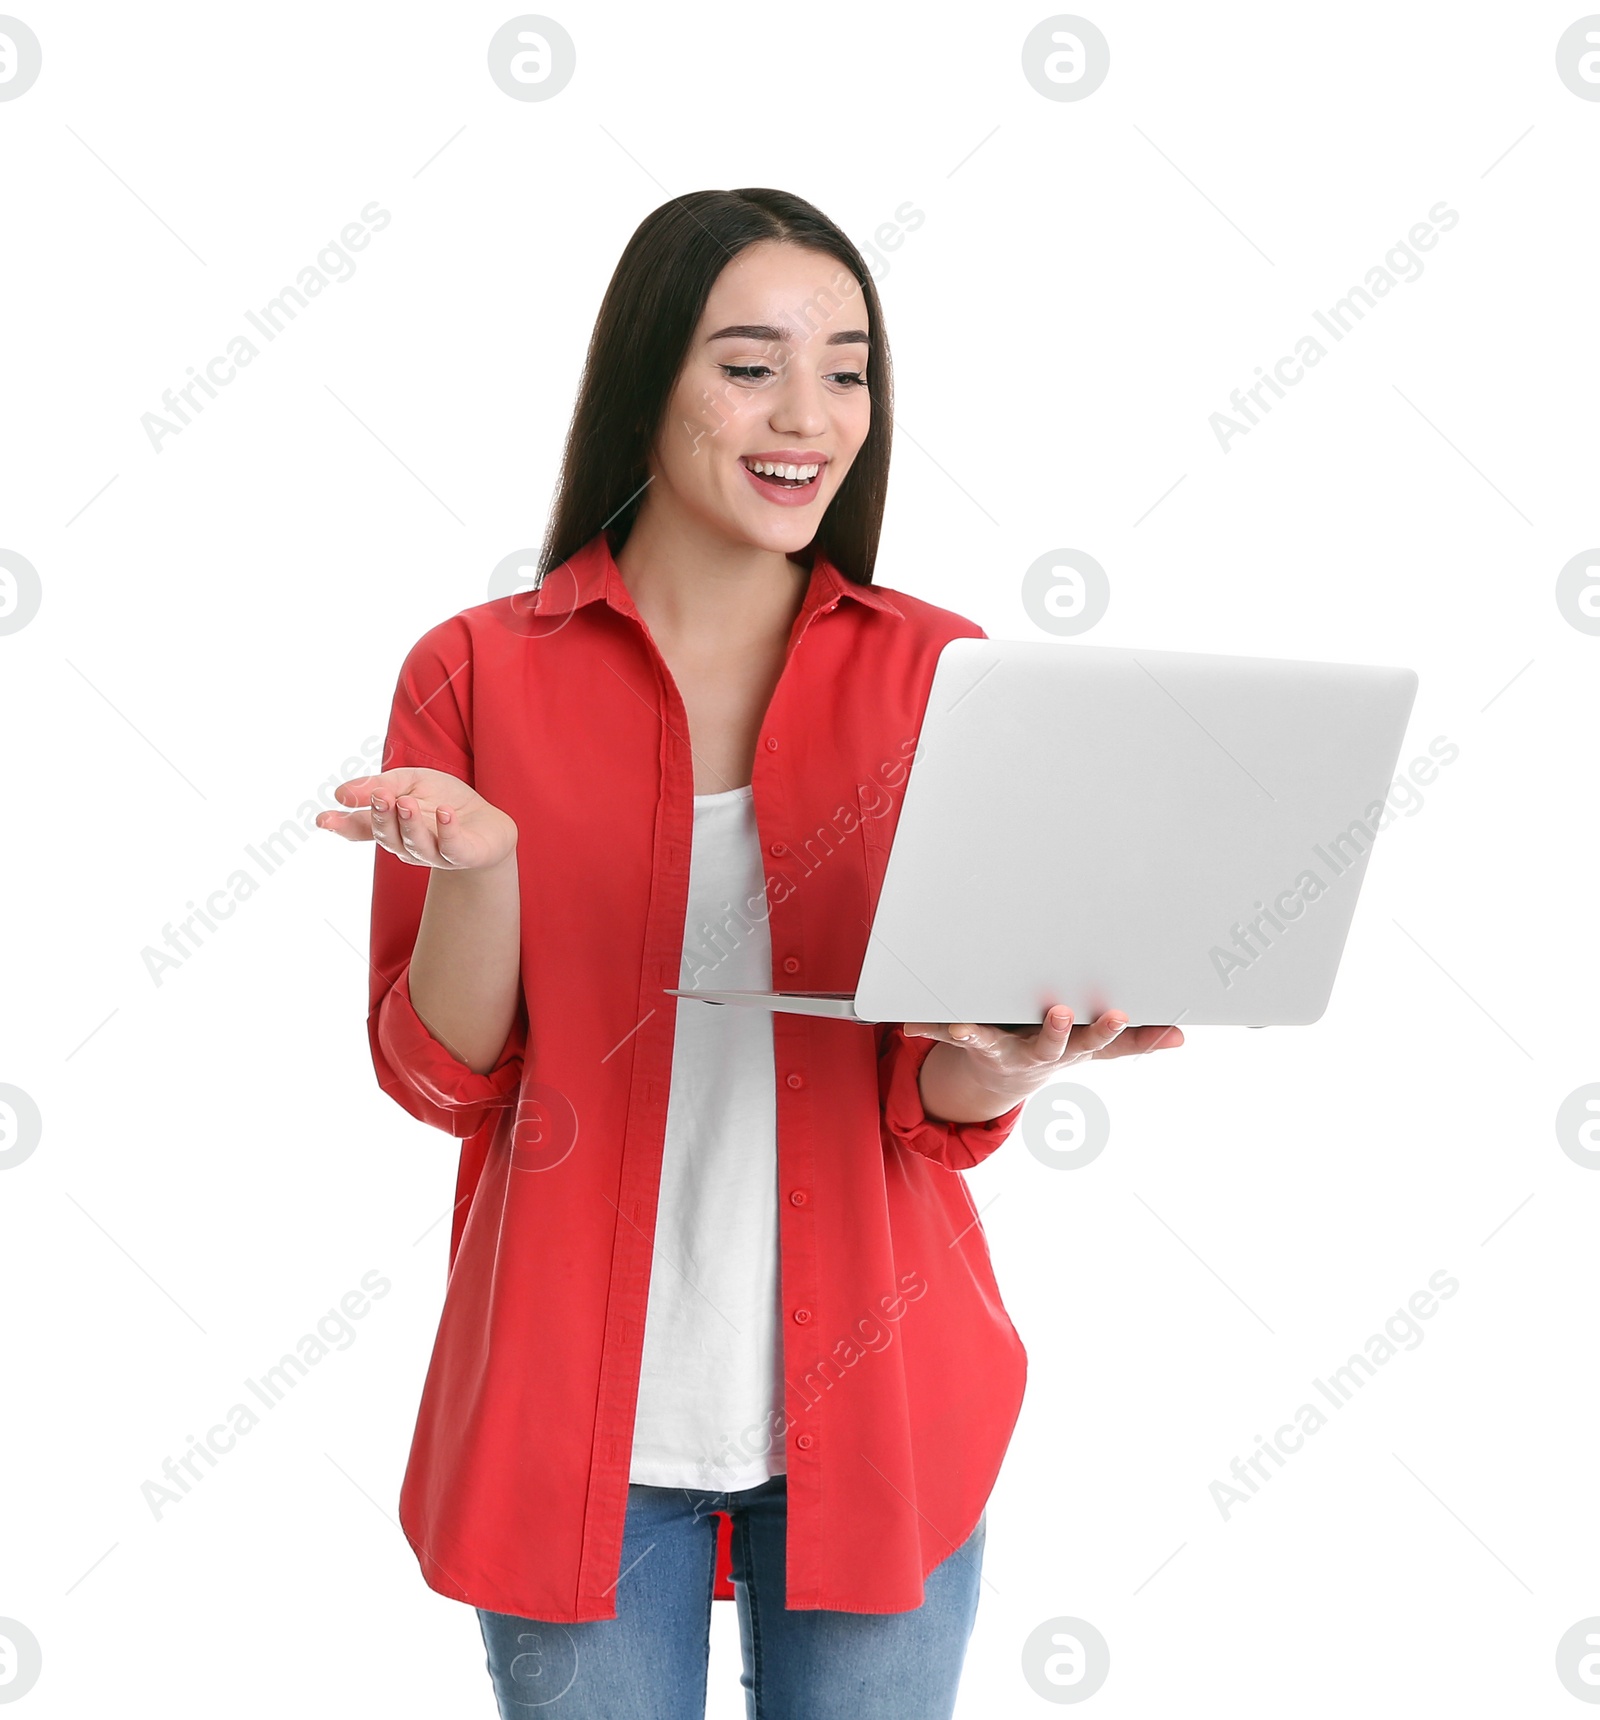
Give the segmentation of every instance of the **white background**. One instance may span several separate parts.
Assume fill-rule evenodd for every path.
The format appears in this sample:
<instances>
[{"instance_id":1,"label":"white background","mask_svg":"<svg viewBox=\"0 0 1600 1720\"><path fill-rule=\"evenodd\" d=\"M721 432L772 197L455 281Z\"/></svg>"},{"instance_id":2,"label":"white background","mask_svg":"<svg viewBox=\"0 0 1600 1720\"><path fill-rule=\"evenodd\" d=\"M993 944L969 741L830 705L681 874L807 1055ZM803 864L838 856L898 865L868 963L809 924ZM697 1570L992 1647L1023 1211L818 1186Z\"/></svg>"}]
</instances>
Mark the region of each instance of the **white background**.
<instances>
[{"instance_id":1,"label":"white background","mask_svg":"<svg viewBox=\"0 0 1600 1720\"><path fill-rule=\"evenodd\" d=\"M1052 547L1081 549L1108 570L1112 604L1088 642L1410 665L1421 679L1403 764L1444 735L1460 753L1378 844L1328 1014L1306 1030L1193 1029L1183 1050L1075 1071L1111 1109L1110 1146L1082 1171L1045 1166L1016 1138L968 1178L1030 1366L1028 1401L990 1505L985 1583L960 1714L1049 1712L1022 1677L1022 1643L1047 1618L1085 1618L1111 1645L1096 1713L1564 1715L1582 1707L1555 1676L1557 1640L1600 1607L1594 1370L1599 1180L1558 1148L1556 1107L1600 1072L1596 1051L1593 736L1599 642L1562 617L1556 572L1600 538L1596 501L1595 186L1600 110L1557 79L1554 48L1575 7L1100 5L1111 74L1086 100L1046 101L1022 77L1020 47L1045 10L560 6L578 73L550 102L512 101L487 76L485 48L510 8L55 6L18 1L45 54L38 84L0 110L5 323L2 546L39 569L39 615L0 643L7 885L0 1075L41 1107L41 1147L0 1179L4 1498L0 1607L40 1639L45 1671L18 1714L492 1714L474 1614L426 1589L393 1514L443 1284L456 1149L378 1092L364 1035L370 854L318 832L159 986L142 954L382 730L401 656L428 626L486 597L490 569L541 536L583 348L617 254L665 197L708 186L778 185L814 201L864 246L907 200L926 216L878 271L898 379L896 456L878 579L1026 639L1021 574ZM158 1522L140 1490L373 1268L393 1283L356 1332ZM158 455L140 424L374 199L394 218L332 287ZM1441 1268L1460 1293L1230 1521L1208 1491ZM1460 222L1257 428L1222 452L1208 423L1443 199ZM711 1715L742 1716L734 1607L714 1609Z\"/></svg>"}]
</instances>

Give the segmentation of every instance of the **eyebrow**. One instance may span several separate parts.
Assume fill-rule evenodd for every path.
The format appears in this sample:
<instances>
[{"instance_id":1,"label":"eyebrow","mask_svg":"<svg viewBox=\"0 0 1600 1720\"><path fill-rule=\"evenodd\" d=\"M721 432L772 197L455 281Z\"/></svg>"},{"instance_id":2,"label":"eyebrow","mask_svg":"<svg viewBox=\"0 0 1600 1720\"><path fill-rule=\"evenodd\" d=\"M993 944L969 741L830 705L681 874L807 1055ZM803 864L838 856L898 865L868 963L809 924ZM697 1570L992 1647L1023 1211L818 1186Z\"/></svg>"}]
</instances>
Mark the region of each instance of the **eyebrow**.
<instances>
[{"instance_id":1,"label":"eyebrow","mask_svg":"<svg viewBox=\"0 0 1600 1720\"><path fill-rule=\"evenodd\" d=\"M730 325L708 336L707 341L730 338L793 344L794 336L791 330L770 325ZM870 345L866 331L857 329L842 331L829 336L825 344L831 346L857 344Z\"/></svg>"}]
</instances>

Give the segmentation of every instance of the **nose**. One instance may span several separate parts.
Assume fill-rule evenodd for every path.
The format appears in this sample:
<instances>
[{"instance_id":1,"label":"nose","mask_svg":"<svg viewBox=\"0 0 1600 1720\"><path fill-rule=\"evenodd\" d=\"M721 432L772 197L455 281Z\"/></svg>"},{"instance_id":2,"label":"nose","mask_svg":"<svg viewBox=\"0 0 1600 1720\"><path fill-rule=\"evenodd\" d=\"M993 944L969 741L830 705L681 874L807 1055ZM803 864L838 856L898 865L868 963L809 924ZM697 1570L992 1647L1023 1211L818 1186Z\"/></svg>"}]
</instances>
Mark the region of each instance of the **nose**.
<instances>
[{"instance_id":1,"label":"nose","mask_svg":"<svg viewBox=\"0 0 1600 1720\"><path fill-rule=\"evenodd\" d=\"M822 380L792 360L785 368L782 381L776 391L769 420L775 434L792 435L801 440L817 438L827 429L828 418Z\"/></svg>"}]
</instances>

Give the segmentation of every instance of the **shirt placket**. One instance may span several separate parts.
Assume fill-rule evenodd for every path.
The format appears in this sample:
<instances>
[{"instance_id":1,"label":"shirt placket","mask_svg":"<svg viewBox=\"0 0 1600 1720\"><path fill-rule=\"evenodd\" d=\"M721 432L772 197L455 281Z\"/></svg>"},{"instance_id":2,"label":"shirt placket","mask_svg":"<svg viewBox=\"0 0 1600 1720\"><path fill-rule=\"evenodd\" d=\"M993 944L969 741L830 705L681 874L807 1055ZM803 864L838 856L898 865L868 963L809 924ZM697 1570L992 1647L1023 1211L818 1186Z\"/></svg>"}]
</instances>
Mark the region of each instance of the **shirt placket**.
<instances>
[{"instance_id":1,"label":"shirt placket","mask_svg":"<svg viewBox=\"0 0 1600 1720\"><path fill-rule=\"evenodd\" d=\"M807 1415L797 1383L816 1362L810 1351L825 1323L819 1320L821 1279L815 1173L818 1121L812 1050L817 1021L803 1014L774 1012L780 1267L779 1340L784 1382L782 1428L786 1475L786 1586L793 1599L802 1600L820 1586L817 1550L823 1545L822 1482L828 1451L814 1413ZM838 605L837 594L805 616L793 642L758 741L754 799L761 838L777 865L768 870L774 880L793 869L799 795L783 746L790 710L805 688L790 670L810 623ZM774 892L769 885L769 913L775 989L805 989L813 980L806 967L807 952L817 947L806 931L807 893L797 887Z\"/></svg>"},{"instance_id":2,"label":"shirt placket","mask_svg":"<svg viewBox=\"0 0 1600 1720\"><path fill-rule=\"evenodd\" d=\"M659 758L661 791L655 824L645 948L638 995L639 1047L633 1063L623 1149L619 1199L578 1586L580 1606L606 1607L619 1579L637 1392L648 1303L653 1208L659 1188L671 1076L672 1038L664 988L679 984L691 860L693 767L685 708L668 669L619 578L608 570L607 601L635 625L657 681L661 715ZM795 1548L821 1545L820 1444L815 1426L796 1428L790 1412L799 1397L790 1380L804 1375L804 1340L813 1329L819 1277L814 1199L814 1140L808 1079L809 1017L774 1012L780 1263L780 1343L785 1381L784 1427L789 1508L788 1568L796 1590L814 1588L818 1574ZM810 623L839 603L837 594L800 613L757 743L752 783L759 841L780 866L766 869L770 880L790 854L794 800L783 758L784 713L794 684L791 667ZM805 949L803 892L790 890L776 903L769 887L769 928L775 969Z\"/></svg>"},{"instance_id":3,"label":"shirt placket","mask_svg":"<svg viewBox=\"0 0 1600 1720\"><path fill-rule=\"evenodd\" d=\"M612 1602L619 1578L638 1383L648 1302L654 1209L659 1188L671 1074L671 1024L677 1003L663 989L679 984L691 860L693 771L685 709L663 659L626 596L608 590L608 602L632 619L657 682L660 715L658 761L660 790L652 838L651 889L636 1005L636 1049L632 1058L608 1303L599 1375L595 1432L578 1583L580 1605L604 1607ZM633 699L635 694L607 676L615 697Z\"/></svg>"}]
</instances>

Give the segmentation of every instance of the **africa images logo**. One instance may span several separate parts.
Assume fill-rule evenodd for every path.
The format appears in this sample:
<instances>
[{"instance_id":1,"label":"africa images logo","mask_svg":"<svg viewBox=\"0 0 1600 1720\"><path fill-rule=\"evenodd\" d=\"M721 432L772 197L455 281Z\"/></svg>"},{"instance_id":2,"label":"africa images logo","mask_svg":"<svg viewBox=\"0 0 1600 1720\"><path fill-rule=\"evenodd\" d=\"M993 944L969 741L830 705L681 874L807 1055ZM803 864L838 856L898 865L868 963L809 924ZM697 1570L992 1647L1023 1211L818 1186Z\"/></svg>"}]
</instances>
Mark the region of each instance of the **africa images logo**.
<instances>
[{"instance_id":1,"label":"africa images logo","mask_svg":"<svg viewBox=\"0 0 1600 1720\"><path fill-rule=\"evenodd\" d=\"M1432 1318L1438 1311L1438 1303L1456 1296L1460 1282L1440 1268L1431 1275L1427 1287L1412 1294L1404 1310L1398 1308L1385 1324L1382 1332L1369 1336L1361 1352L1351 1354L1345 1362L1331 1371L1327 1379L1313 1378L1312 1385L1323 1400L1336 1411L1345 1407L1375 1374L1402 1349L1413 1350L1421 1346L1426 1333L1418 1322ZM1294 1411L1294 1420L1277 1427L1270 1441L1257 1433L1255 1450L1245 1460L1235 1455L1228 1471L1233 1481L1213 1480L1208 1491L1226 1523L1237 1505L1251 1503L1263 1483L1273 1478L1268 1461L1281 1471L1289 1457L1303 1450L1307 1438L1327 1425L1331 1417L1309 1400Z\"/></svg>"},{"instance_id":2,"label":"africa images logo","mask_svg":"<svg viewBox=\"0 0 1600 1720\"><path fill-rule=\"evenodd\" d=\"M1420 253L1433 250L1441 234L1451 231L1459 222L1459 214L1441 200L1428 211L1428 218L1413 225L1404 240L1396 240L1380 262L1368 269L1363 282L1354 285L1325 311L1316 308L1311 315L1321 331L1338 344L1400 284L1414 284L1425 271ZM1257 382L1232 392L1229 405L1236 416L1214 411L1208 421L1223 453L1229 453L1231 441L1250 432L1273 407L1264 390L1281 401L1329 351L1315 332L1307 332L1295 343L1294 350L1277 359L1270 372L1256 365Z\"/></svg>"}]
</instances>

